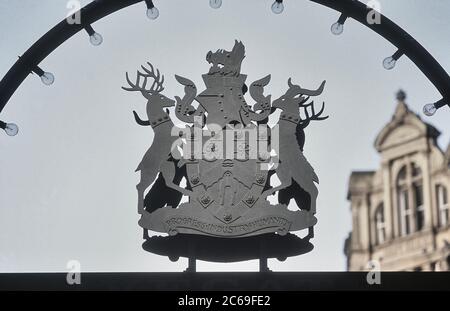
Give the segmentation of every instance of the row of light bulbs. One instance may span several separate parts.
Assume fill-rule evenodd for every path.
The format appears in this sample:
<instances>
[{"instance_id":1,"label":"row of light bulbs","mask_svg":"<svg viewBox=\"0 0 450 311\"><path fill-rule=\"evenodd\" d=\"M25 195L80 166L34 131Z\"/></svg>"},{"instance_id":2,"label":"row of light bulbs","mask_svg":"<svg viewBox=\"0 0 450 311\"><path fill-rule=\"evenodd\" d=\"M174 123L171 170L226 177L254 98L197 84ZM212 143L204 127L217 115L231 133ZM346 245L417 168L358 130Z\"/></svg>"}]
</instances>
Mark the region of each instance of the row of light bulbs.
<instances>
[{"instance_id":1,"label":"row of light bulbs","mask_svg":"<svg viewBox=\"0 0 450 311\"><path fill-rule=\"evenodd\" d=\"M44 71L40 67L36 65L31 71L33 73L39 76L41 80L44 85L48 86L52 85L55 81L55 77L53 73ZM103 42L103 37L99 33L95 32L91 24L84 27L89 36L90 43L94 46L100 46ZM8 136L15 136L19 133L19 128L16 124L12 123L7 123L0 120L0 129L4 130Z\"/></svg>"},{"instance_id":2,"label":"row of light bulbs","mask_svg":"<svg viewBox=\"0 0 450 311\"><path fill-rule=\"evenodd\" d=\"M43 84L49 86L53 84L55 80L55 76L50 72L43 71L39 66L34 66L36 67L32 69L32 73L33 73L37 74L40 78ZM84 26L86 31L89 35L90 43L94 46L98 46L102 44L103 42L103 37L99 33L95 32L91 25Z\"/></svg>"},{"instance_id":3,"label":"row of light bulbs","mask_svg":"<svg viewBox=\"0 0 450 311\"><path fill-rule=\"evenodd\" d=\"M391 70L395 68L397 62L403 55L402 51L398 50L397 52L383 60L383 67L387 70ZM337 21L331 27L331 32L335 35L341 35L344 30L344 24L348 17L344 14L342 14ZM437 110L446 105L441 101L433 104L428 104L424 106L423 111L425 115L430 116L434 115ZM147 7L147 14L148 18L153 20L159 17L159 11L154 5L152 0L145 0ZM275 0L271 7L272 12L275 14L280 14L284 11L284 7L283 0ZM209 0L210 7L214 9L219 9L222 5L222 0ZM99 34L93 33L91 35L91 43L95 45L93 41L93 36L97 35L101 37Z\"/></svg>"},{"instance_id":4,"label":"row of light bulbs","mask_svg":"<svg viewBox=\"0 0 450 311\"><path fill-rule=\"evenodd\" d=\"M48 86L53 84L55 80L54 75L50 72L46 72L37 66L31 71L38 75L41 79L42 83ZM99 46L103 43L103 39L102 35L96 32L90 24L84 27L89 36L90 42L93 46ZM148 18L153 20L159 18L159 11L155 5L154 5L152 0L145 0L147 6L147 10L146 14ZM276 0L272 6L272 11L277 14L281 13L284 9L283 5L282 0ZM215 9L220 8L222 4L222 0L210 0L210 6Z\"/></svg>"},{"instance_id":5,"label":"row of light bulbs","mask_svg":"<svg viewBox=\"0 0 450 311\"><path fill-rule=\"evenodd\" d=\"M392 55L386 58L382 61L383 67L387 70L391 70L395 68L397 62L404 54L400 49ZM344 30L344 24L347 19L347 15L343 14L339 17L338 21L331 25L331 32L335 35L341 35ZM429 116L433 116L437 110L446 105L446 102L443 100L435 103L428 104L423 107L423 111L425 115Z\"/></svg>"},{"instance_id":6,"label":"row of light bulbs","mask_svg":"<svg viewBox=\"0 0 450 311\"><path fill-rule=\"evenodd\" d=\"M42 70L37 64L31 71L33 73L39 76L41 80L44 85L48 86L52 85L55 81L55 77L53 73ZM90 43L94 46L99 46L103 43L103 39L102 35L98 33L93 29L92 25L86 25L84 28L88 34ZM12 123L7 123L0 120L0 129L4 130L8 136L15 136L19 133L19 128L16 124ZM159 11L154 5L152 0L145 0L147 6L147 10L146 14L149 19L153 20L159 17ZM216 2L220 3L218 7L221 5L221 0L211 1L211 3Z\"/></svg>"},{"instance_id":7,"label":"row of light bulbs","mask_svg":"<svg viewBox=\"0 0 450 311\"><path fill-rule=\"evenodd\" d=\"M37 66L31 71L40 77L43 84L48 85L52 85L56 79L52 73L43 71L42 69ZM90 38L90 43L95 46L100 46L103 42L103 37L93 29L91 25L86 25L85 29ZM391 70L395 68L396 63L401 56L403 56L403 52L399 50L397 52L383 60L383 67L387 70ZM428 104L424 106L423 111L426 116L433 116L438 109L446 105L447 104L442 100L433 104ZM334 35L341 35L344 30L344 24L347 19L346 15L342 14L336 23L332 24L331 31ZM154 5L152 0L145 0L147 6L147 10L146 14L149 19L154 20L159 17L159 11L155 5ZM13 123L5 123L0 120L0 128L4 130L10 136L15 136L18 132L18 126ZM284 10L283 0L275 0L271 7L272 12L276 14L281 14ZM222 0L210 0L209 3L212 8L217 9L222 6Z\"/></svg>"}]
</instances>

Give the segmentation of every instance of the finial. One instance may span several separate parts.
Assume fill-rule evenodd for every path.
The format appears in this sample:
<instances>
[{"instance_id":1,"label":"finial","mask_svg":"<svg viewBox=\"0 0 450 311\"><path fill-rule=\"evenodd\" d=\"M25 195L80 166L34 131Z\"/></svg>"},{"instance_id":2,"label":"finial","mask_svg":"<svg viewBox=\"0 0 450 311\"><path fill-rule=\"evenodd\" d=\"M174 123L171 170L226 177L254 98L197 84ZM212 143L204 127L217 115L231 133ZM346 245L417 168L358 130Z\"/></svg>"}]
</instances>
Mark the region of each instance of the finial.
<instances>
[{"instance_id":1,"label":"finial","mask_svg":"<svg viewBox=\"0 0 450 311\"><path fill-rule=\"evenodd\" d=\"M407 97L407 94L401 89L397 92L396 97L396 99L400 102L404 102Z\"/></svg>"}]
</instances>

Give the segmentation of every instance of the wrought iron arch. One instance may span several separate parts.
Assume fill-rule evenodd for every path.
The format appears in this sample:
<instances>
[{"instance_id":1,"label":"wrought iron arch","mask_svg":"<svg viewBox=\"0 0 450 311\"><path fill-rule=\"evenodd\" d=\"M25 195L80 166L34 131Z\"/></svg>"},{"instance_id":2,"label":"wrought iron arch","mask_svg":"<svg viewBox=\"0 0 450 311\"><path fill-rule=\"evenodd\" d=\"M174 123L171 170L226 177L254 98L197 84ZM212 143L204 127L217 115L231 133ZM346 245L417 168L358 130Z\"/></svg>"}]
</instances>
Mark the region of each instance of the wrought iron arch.
<instances>
[{"instance_id":1,"label":"wrought iron arch","mask_svg":"<svg viewBox=\"0 0 450 311\"><path fill-rule=\"evenodd\" d=\"M31 72L43 74L42 70L38 67L41 62L63 43L80 31L85 30L92 33L91 24L117 11L142 2L146 3L148 8L152 8L154 3L150 0L94 0L75 14L81 13L82 19L81 24L69 24L66 18L49 31L31 46L15 63L0 82L0 112L2 111L17 89ZM347 18L352 18L374 31L396 46L398 50L393 56L395 60L405 55L411 59L442 95L442 99L433 104L437 109L446 105L450 105L450 77L438 62L426 49L402 28L380 13L381 23L377 24L372 24L367 21L367 16L373 9L356 0L308 0L320 4L341 13L339 23L344 23ZM0 120L0 127L5 128L6 124ZM283 0L276 0L280 4Z\"/></svg>"}]
</instances>

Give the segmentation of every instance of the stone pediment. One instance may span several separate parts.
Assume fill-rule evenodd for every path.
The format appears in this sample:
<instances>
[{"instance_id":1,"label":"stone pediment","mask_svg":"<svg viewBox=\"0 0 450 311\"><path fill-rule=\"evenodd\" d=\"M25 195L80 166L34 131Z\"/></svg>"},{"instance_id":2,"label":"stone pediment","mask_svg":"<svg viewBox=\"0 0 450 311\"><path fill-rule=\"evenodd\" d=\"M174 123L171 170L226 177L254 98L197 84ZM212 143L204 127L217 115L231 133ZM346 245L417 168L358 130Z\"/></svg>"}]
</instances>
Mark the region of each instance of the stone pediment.
<instances>
[{"instance_id":1,"label":"stone pediment","mask_svg":"<svg viewBox=\"0 0 450 311\"><path fill-rule=\"evenodd\" d=\"M422 130L416 126L409 124L402 124L402 125L392 128L389 132L384 138L380 146L381 151L382 150L399 145L420 137L424 135Z\"/></svg>"},{"instance_id":2,"label":"stone pediment","mask_svg":"<svg viewBox=\"0 0 450 311\"><path fill-rule=\"evenodd\" d=\"M408 106L404 102L400 101L396 108L395 114L392 119L381 131L377 137L374 144L377 151L381 152L389 148L406 143L421 137L427 137L435 139L441 134L437 129L421 120L421 118L413 112L409 110Z\"/></svg>"}]
</instances>

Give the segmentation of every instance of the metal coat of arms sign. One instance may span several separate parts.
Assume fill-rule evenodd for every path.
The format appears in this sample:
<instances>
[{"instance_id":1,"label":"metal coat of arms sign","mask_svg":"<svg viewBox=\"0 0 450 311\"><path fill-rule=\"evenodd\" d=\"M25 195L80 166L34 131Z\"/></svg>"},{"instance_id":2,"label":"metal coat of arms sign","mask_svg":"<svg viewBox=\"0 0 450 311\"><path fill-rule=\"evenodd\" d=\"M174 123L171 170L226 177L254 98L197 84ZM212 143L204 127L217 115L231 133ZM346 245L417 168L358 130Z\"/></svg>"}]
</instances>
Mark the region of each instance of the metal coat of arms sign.
<instances>
[{"instance_id":1,"label":"metal coat of arms sign","mask_svg":"<svg viewBox=\"0 0 450 311\"><path fill-rule=\"evenodd\" d=\"M173 235L190 234L229 238L238 238L270 233L285 235L289 232L313 228L317 221L315 216L318 178L302 152L305 140L304 130L312 120L323 120L324 105L317 111L310 97L317 96L323 93L325 82L316 90L305 89L288 81L288 88L284 95L274 101L263 91L271 79L269 75L246 86L247 75L241 74L241 65L245 57L245 46L237 40L231 51L221 50L207 53L206 59L212 68L202 76L207 89L198 94L197 88L191 80L175 75L176 80L184 86L185 96L171 99L164 95L164 76L149 63L138 70L136 80L126 75L129 86L123 88L128 91L139 91L147 100L147 117L143 119L134 111L134 115L138 124L152 127L155 139L136 170L142 175L138 188L138 211L141 216L139 224L144 229ZM187 125L183 127L174 126L168 107L174 107L176 117ZM275 126L269 127L269 116L279 109L281 113ZM245 97L247 91L254 102L250 104ZM277 180L277 186L271 186L271 180ZM295 200L294 209L287 206Z\"/></svg>"}]
</instances>

